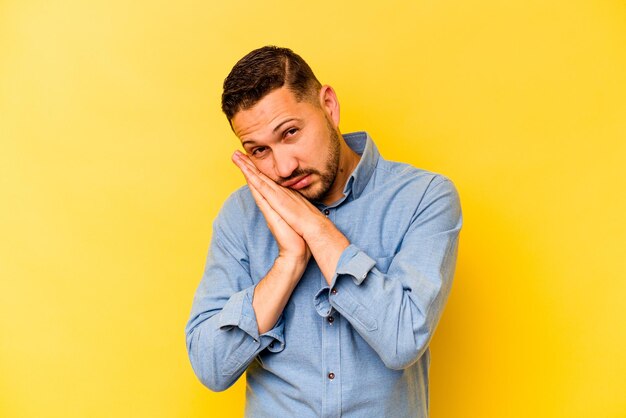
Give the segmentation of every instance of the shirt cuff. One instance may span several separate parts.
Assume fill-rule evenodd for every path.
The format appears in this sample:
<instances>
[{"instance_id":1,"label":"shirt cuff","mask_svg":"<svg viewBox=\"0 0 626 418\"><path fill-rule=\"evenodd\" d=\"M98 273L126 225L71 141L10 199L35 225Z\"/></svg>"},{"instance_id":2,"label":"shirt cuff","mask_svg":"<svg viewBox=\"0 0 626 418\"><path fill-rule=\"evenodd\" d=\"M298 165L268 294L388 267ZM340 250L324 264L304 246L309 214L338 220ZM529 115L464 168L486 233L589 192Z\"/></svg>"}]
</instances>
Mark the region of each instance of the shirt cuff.
<instances>
[{"instance_id":1,"label":"shirt cuff","mask_svg":"<svg viewBox=\"0 0 626 418\"><path fill-rule=\"evenodd\" d=\"M262 342L262 346L270 351L275 353L279 352L283 350L285 346L284 333L284 322L283 315L281 314L275 326L270 330L262 334L261 335Z\"/></svg>"},{"instance_id":2,"label":"shirt cuff","mask_svg":"<svg viewBox=\"0 0 626 418\"><path fill-rule=\"evenodd\" d=\"M278 352L283 350L285 344L284 335L284 322L282 314L273 328L264 333L259 335L256 317L252 304L252 298L255 286L252 286L232 295L220 312L219 328L238 327L249 335L257 342L261 341L263 345L273 352Z\"/></svg>"},{"instance_id":3,"label":"shirt cuff","mask_svg":"<svg viewBox=\"0 0 626 418\"><path fill-rule=\"evenodd\" d=\"M338 262L335 274L330 286L324 286L318 291L314 298L314 305L317 312L320 316L325 317L329 316L332 312L332 307L329 300L331 289L335 287L338 277L343 276L350 276L356 285L360 285L367 276L376 263L375 261L353 244L350 244L342 253Z\"/></svg>"},{"instance_id":4,"label":"shirt cuff","mask_svg":"<svg viewBox=\"0 0 626 418\"><path fill-rule=\"evenodd\" d=\"M219 328L238 327L255 339L259 340L258 327L251 303L252 299L250 293L254 291L254 286L233 294L223 307L220 313Z\"/></svg>"},{"instance_id":5,"label":"shirt cuff","mask_svg":"<svg viewBox=\"0 0 626 418\"><path fill-rule=\"evenodd\" d=\"M351 243L342 253L338 262L336 272L330 287L334 287L337 279L340 275L348 275L352 277L353 281L356 285L360 285L367 276L371 269L375 266L376 262L364 252Z\"/></svg>"}]
</instances>

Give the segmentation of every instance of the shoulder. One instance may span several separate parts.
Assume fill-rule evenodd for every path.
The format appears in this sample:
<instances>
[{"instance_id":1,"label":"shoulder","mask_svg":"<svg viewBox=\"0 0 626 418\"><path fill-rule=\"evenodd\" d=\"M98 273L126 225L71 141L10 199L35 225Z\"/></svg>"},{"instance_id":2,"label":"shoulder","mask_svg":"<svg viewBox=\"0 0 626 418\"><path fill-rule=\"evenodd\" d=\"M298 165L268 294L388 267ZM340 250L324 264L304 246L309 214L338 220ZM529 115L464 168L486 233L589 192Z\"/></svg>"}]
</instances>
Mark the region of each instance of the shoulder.
<instances>
[{"instance_id":1,"label":"shoulder","mask_svg":"<svg viewBox=\"0 0 626 418\"><path fill-rule=\"evenodd\" d=\"M249 189L246 184L230 194L223 204L217 216L214 221L213 226L215 233L224 233L235 234L239 231L245 230L251 220L257 215L258 209Z\"/></svg>"},{"instance_id":2,"label":"shoulder","mask_svg":"<svg viewBox=\"0 0 626 418\"><path fill-rule=\"evenodd\" d=\"M395 188L400 191L422 196L430 194L437 190L446 190L458 195L456 187L451 179L444 175L439 173L415 167L406 163L390 161L380 158L376 167L376 173L377 183L384 186L385 188L390 187Z\"/></svg>"},{"instance_id":3,"label":"shoulder","mask_svg":"<svg viewBox=\"0 0 626 418\"><path fill-rule=\"evenodd\" d=\"M415 167L409 164L385 160L381 158L376 168L377 185L376 189L380 190L382 194L390 192L389 199L394 201L396 205L403 207L410 215L413 220L429 218L436 218L442 220L447 219L450 225L460 224L462 213L459 192L451 179L442 174Z\"/></svg>"},{"instance_id":4,"label":"shoulder","mask_svg":"<svg viewBox=\"0 0 626 418\"><path fill-rule=\"evenodd\" d=\"M232 192L224 202L220 211L219 215L225 217L229 214L242 215L248 212L254 208L256 208L256 205L250 191L248 186L245 185Z\"/></svg>"}]
</instances>

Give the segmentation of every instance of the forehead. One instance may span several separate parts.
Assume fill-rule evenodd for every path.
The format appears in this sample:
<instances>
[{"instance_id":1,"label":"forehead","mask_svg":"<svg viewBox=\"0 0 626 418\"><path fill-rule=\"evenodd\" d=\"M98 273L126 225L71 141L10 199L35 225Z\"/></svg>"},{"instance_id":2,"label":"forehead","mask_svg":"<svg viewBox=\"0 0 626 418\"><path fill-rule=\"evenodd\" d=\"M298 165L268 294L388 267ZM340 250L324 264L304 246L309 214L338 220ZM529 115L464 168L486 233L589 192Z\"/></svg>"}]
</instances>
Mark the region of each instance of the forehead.
<instances>
[{"instance_id":1,"label":"forehead","mask_svg":"<svg viewBox=\"0 0 626 418\"><path fill-rule=\"evenodd\" d=\"M292 91L284 87L281 87L270 92L249 109L241 110L234 115L231 121L234 133L242 140L247 137L252 136L265 136L284 121L291 118L301 119L307 116L311 111L312 105L305 100L299 102Z\"/></svg>"}]
</instances>

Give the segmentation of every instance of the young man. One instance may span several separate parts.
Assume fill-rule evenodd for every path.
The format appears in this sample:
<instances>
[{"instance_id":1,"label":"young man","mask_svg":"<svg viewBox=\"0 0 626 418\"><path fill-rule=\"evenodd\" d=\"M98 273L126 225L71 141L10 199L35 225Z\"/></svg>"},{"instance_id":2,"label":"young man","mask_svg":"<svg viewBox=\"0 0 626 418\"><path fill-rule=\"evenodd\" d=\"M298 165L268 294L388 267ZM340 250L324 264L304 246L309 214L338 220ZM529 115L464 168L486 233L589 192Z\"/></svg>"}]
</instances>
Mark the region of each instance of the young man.
<instances>
[{"instance_id":1,"label":"young man","mask_svg":"<svg viewBox=\"0 0 626 418\"><path fill-rule=\"evenodd\" d=\"M367 132L342 135L339 130L339 103L332 87L320 84L307 64L288 48L266 47L252 51L235 65L225 81L221 105L246 154L236 151L232 158L248 183L229 197L215 221L205 271L195 297L186 331L188 352L195 372L204 385L215 391L225 390L247 370L246 417L428 417L429 344L450 290L462 220L458 195L452 183L443 176L382 159Z\"/></svg>"}]
</instances>

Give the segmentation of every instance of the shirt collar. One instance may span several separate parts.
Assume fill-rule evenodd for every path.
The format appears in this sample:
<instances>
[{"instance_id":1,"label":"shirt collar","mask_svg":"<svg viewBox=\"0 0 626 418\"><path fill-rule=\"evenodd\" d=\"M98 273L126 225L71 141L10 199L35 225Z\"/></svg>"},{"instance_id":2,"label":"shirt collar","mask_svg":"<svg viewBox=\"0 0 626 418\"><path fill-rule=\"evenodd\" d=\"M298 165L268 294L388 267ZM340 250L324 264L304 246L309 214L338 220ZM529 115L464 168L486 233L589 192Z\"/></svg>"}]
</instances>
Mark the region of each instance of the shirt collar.
<instances>
[{"instance_id":1,"label":"shirt collar","mask_svg":"<svg viewBox=\"0 0 626 418\"><path fill-rule=\"evenodd\" d=\"M346 197L351 193L354 200L358 198L368 184L377 164L380 155L373 141L367 132L355 132L353 133L343 134L343 137L349 147L355 152L361 156L359 163L348 179L344 188L343 192Z\"/></svg>"}]
</instances>

